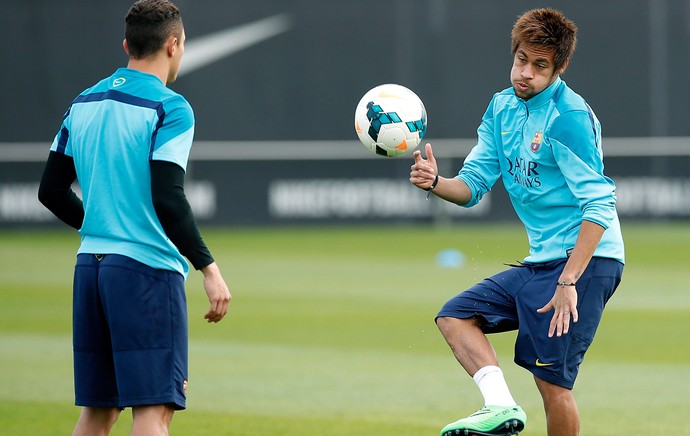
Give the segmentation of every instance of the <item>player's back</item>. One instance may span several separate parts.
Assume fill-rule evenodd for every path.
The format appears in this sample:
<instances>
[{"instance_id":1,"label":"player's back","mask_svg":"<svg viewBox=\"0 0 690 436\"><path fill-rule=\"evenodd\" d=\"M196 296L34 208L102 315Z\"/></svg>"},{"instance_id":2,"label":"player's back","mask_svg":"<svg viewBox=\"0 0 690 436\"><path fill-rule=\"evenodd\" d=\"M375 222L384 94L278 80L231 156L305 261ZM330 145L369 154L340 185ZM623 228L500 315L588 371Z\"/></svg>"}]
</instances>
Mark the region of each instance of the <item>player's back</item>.
<instances>
[{"instance_id":1,"label":"player's back","mask_svg":"<svg viewBox=\"0 0 690 436\"><path fill-rule=\"evenodd\" d=\"M81 230L82 242L79 252L94 253L114 253L126 255L155 268L173 269L185 273L188 269L186 262L165 235L152 204L149 161L163 144L180 136L191 135L193 131L193 116L187 102L180 96L169 89L155 76L128 69L118 69L116 73L87 90L74 100L63 124L68 131L66 145L74 160L78 180L82 189L85 215ZM186 125L174 133L175 127L161 128L175 110L189 113ZM179 164L185 168L189 146L182 151Z\"/></svg>"}]
</instances>

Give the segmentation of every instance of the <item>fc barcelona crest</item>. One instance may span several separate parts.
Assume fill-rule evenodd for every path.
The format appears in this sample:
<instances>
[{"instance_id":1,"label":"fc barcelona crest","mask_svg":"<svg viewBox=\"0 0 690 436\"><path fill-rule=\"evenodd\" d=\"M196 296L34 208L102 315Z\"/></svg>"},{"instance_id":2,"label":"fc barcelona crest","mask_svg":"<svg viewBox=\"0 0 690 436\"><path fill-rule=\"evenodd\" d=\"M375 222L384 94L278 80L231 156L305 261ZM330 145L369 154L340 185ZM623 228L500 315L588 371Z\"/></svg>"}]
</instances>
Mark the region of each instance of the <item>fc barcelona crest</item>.
<instances>
[{"instance_id":1,"label":"fc barcelona crest","mask_svg":"<svg viewBox=\"0 0 690 436\"><path fill-rule=\"evenodd\" d=\"M531 151L535 152L539 151L540 148L542 143L543 137L543 133L541 132L536 132L534 137L531 142L530 147Z\"/></svg>"}]
</instances>

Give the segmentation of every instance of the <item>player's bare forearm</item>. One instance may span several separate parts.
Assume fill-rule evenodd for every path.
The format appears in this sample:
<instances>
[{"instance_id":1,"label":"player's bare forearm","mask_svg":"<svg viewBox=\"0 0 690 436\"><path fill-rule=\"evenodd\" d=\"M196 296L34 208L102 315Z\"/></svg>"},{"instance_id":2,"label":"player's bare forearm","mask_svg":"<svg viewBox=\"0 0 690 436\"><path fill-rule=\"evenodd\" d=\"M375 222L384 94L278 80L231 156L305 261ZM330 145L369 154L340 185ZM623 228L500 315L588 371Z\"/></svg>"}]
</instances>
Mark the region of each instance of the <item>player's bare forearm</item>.
<instances>
[{"instance_id":1,"label":"player's bare forearm","mask_svg":"<svg viewBox=\"0 0 690 436\"><path fill-rule=\"evenodd\" d=\"M576 243L560 277L558 282L576 283L588 265L604 233L605 229L600 225L590 221L583 220L580 229Z\"/></svg>"},{"instance_id":2,"label":"player's bare forearm","mask_svg":"<svg viewBox=\"0 0 690 436\"><path fill-rule=\"evenodd\" d=\"M458 178L448 178L440 177L436 187L431 191L438 197L450 202L460 205L467 204L471 199L471 190L463 180Z\"/></svg>"},{"instance_id":3,"label":"player's bare forearm","mask_svg":"<svg viewBox=\"0 0 690 436\"><path fill-rule=\"evenodd\" d=\"M548 333L548 336L567 334L569 330L571 320L576 323L579 318L577 306L578 299L577 282L589 263L600 241L605 229L596 223L584 220L581 225L576 244L558 280L553 297L546 305L536 311L540 313L545 313L554 310Z\"/></svg>"}]
</instances>

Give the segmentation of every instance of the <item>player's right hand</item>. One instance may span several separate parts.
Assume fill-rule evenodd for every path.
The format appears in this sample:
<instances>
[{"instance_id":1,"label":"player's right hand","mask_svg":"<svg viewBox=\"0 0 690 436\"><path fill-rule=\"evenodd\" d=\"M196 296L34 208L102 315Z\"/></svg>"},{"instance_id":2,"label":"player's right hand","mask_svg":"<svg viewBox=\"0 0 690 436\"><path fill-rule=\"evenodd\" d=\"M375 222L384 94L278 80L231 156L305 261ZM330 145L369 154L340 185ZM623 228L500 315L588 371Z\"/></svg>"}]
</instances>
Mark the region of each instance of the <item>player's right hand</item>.
<instances>
[{"instance_id":1,"label":"player's right hand","mask_svg":"<svg viewBox=\"0 0 690 436\"><path fill-rule=\"evenodd\" d=\"M421 189L428 189L432 184L438 174L438 167L433 152L431 144L427 143L425 146L426 159L422 158L421 151L417 150L413 152L414 163L411 167L410 178L411 183Z\"/></svg>"}]
</instances>

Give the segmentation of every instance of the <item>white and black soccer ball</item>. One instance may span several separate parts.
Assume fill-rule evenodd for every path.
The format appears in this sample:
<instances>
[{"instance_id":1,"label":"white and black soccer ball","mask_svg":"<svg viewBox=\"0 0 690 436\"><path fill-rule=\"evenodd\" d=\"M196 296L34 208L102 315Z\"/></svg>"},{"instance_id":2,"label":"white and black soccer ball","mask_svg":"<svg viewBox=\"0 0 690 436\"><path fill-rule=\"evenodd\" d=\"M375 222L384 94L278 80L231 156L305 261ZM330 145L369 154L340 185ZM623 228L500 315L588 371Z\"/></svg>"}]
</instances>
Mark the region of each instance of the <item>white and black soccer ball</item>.
<instances>
[{"instance_id":1,"label":"white and black soccer ball","mask_svg":"<svg viewBox=\"0 0 690 436\"><path fill-rule=\"evenodd\" d=\"M422 101L414 92L403 86L395 84L384 84L373 88L364 95L358 104L355 111L355 129L360 140L367 149L381 156L392 157L401 156L415 149L424 137L427 127L427 113Z\"/></svg>"}]
</instances>

